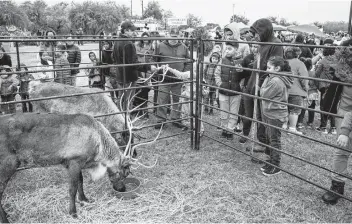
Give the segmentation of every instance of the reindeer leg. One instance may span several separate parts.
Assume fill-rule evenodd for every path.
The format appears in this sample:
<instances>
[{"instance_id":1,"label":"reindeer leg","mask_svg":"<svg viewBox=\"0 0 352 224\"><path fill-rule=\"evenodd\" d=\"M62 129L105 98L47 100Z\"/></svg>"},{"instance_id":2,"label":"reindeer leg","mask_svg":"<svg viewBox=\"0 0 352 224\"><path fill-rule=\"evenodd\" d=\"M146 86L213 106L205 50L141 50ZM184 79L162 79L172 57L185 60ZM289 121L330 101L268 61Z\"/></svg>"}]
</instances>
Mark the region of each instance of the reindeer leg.
<instances>
[{"instance_id":1,"label":"reindeer leg","mask_svg":"<svg viewBox=\"0 0 352 224\"><path fill-rule=\"evenodd\" d=\"M1 172L0 179L0 213L1 223L8 223L7 215L2 206L1 202L3 194L5 190L7 184L11 177L16 171L16 170L19 166L20 163L15 155L11 155L9 156L4 158L0 164L0 174Z\"/></svg>"},{"instance_id":2,"label":"reindeer leg","mask_svg":"<svg viewBox=\"0 0 352 224\"><path fill-rule=\"evenodd\" d=\"M80 177L81 169L77 161L69 161L68 169L69 177L69 193L70 197L69 214L73 216L71 217L77 218L77 212L75 203L76 201L76 197L79 181Z\"/></svg>"},{"instance_id":3,"label":"reindeer leg","mask_svg":"<svg viewBox=\"0 0 352 224\"><path fill-rule=\"evenodd\" d=\"M86 202L88 203L90 202L86 197L83 190L83 179L82 170L79 174L78 190L78 200L82 202ZM80 204L83 205L83 203Z\"/></svg>"}]
</instances>

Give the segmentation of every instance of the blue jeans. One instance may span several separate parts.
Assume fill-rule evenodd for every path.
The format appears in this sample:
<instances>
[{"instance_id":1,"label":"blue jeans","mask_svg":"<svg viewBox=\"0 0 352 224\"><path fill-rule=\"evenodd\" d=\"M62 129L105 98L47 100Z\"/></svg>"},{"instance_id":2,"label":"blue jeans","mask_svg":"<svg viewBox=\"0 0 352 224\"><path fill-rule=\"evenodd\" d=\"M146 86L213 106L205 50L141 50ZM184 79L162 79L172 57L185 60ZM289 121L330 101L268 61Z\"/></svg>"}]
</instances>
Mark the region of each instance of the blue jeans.
<instances>
[{"instance_id":1,"label":"blue jeans","mask_svg":"<svg viewBox=\"0 0 352 224\"><path fill-rule=\"evenodd\" d=\"M336 149L335 150L333 158L333 170L339 173L343 174L347 174L346 171L347 171L348 161L352 151L352 140L351 142L352 136L352 131L349 136L349 142L347 147L346 148L347 151ZM337 136L339 136L341 132L341 124L343 119L335 117L336 124L337 130ZM336 174L332 174L332 179L338 181L343 181L343 182L347 179ZM342 116L343 116L349 111L346 111L340 108L338 108L338 110L337 115Z\"/></svg>"},{"instance_id":2,"label":"blue jeans","mask_svg":"<svg viewBox=\"0 0 352 224\"><path fill-rule=\"evenodd\" d=\"M275 126L276 127L273 127L266 126L265 131L267 144L276 149L267 148L267 151L269 151L270 159L272 164L276 165L280 165L281 156L281 152L280 152L274 149L282 150L281 149L281 130L274 128L277 127L281 128L284 122L278 119L271 119L267 117L263 114L263 122Z\"/></svg>"},{"instance_id":3,"label":"blue jeans","mask_svg":"<svg viewBox=\"0 0 352 224\"><path fill-rule=\"evenodd\" d=\"M179 103L179 99L179 95L181 95L181 92L182 84L177 84L175 85L163 86L159 86L158 89L158 93L157 102L159 106L162 106L157 108L157 114L159 121L165 121L167 118L167 107L161 105L164 105L169 103L170 92L173 94L177 94L178 96L174 95L171 95L173 100L172 102L175 103ZM180 106L179 104L177 105L172 105L171 115L171 119L180 119Z\"/></svg>"}]
</instances>

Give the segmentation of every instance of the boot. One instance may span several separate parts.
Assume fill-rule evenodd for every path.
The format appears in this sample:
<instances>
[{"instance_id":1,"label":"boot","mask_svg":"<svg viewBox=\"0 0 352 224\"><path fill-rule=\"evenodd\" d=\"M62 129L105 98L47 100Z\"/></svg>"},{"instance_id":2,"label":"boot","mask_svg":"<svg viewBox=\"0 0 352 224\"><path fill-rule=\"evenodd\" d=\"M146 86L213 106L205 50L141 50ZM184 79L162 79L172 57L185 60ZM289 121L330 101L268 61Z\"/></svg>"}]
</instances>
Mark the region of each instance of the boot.
<instances>
[{"instance_id":1,"label":"boot","mask_svg":"<svg viewBox=\"0 0 352 224\"><path fill-rule=\"evenodd\" d=\"M328 191L322 197L323 201L328 204L335 205L340 197L340 196L337 195L333 193ZM344 182L340 182L338 181L332 180L332 184L330 190L331 190L338 193L342 195L344 194L344 187L345 183Z\"/></svg>"}]
</instances>

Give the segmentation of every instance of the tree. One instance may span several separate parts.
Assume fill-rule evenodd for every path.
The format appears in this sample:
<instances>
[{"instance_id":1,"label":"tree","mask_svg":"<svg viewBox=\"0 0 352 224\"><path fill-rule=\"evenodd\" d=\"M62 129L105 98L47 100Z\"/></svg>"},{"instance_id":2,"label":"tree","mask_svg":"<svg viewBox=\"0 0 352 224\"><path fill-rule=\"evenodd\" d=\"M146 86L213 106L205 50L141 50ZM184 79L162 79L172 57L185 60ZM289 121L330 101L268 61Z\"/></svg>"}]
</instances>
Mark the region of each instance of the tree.
<instances>
[{"instance_id":1,"label":"tree","mask_svg":"<svg viewBox=\"0 0 352 224\"><path fill-rule=\"evenodd\" d=\"M292 24L293 25L297 26L298 25L300 24L296 21L293 21Z\"/></svg>"},{"instance_id":2,"label":"tree","mask_svg":"<svg viewBox=\"0 0 352 224\"><path fill-rule=\"evenodd\" d=\"M335 33L339 31L348 31L348 23L343 21L328 21L323 24L324 32L328 33L335 32Z\"/></svg>"},{"instance_id":3,"label":"tree","mask_svg":"<svg viewBox=\"0 0 352 224\"><path fill-rule=\"evenodd\" d=\"M231 15L230 23L234 22L239 23L244 23L242 24L248 25L249 21L249 19L244 16L240 15L233 15L232 17Z\"/></svg>"},{"instance_id":4,"label":"tree","mask_svg":"<svg viewBox=\"0 0 352 224\"><path fill-rule=\"evenodd\" d=\"M47 21L46 26L52 29L58 34L68 34L71 26L68 17L69 10L68 3L63 2L55 4L47 9Z\"/></svg>"},{"instance_id":5,"label":"tree","mask_svg":"<svg viewBox=\"0 0 352 224\"><path fill-rule=\"evenodd\" d=\"M33 31L34 32L37 30L42 29L45 25L46 27L46 23L47 11L46 13L47 8L47 4L42 0L37 0L32 3L31 1L27 1L23 2L20 6L20 8L24 11L31 23L29 29Z\"/></svg>"},{"instance_id":6,"label":"tree","mask_svg":"<svg viewBox=\"0 0 352 224\"><path fill-rule=\"evenodd\" d=\"M278 25L285 26L286 27L291 25L292 24L285 19L286 18L281 18Z\"/></svg>"},{"instance_id":7,"label":"tree","mask_svg":"<svg viewBox=\"0 0 352 224\"><path fill-rule=\"evenodd\" d=\"M162 10L160 5L159 2L155 1L152 1L148 3L147 7L144 11L144 13L142 17L143 19L151 17L157 20L160 20L160 22L163 18L163 10Z\"/></svg>"},{"instance_id":8,"label":"tree","mask_svg":"<svg viewBox=\"0 0 352 224\"><path fill-rule=\"evenodd\" d=\"M266 18L268 19L274 24L279 24L279 22L278 17L273 16L270 16Z\"/></svg>"},{"instance_id":9,"label":"tree","mask_svg":"<svg viewBox=\"0 0 352 224\"><path fill-rule=\"evenodd\" d=\"M207 23L205 27L207 28L205 29L214 29L215 27L219 27L220 25L219 24L211 23Z\"/></svg>"},{"instance_id":10,"label":"tree","mask_svg":"<svg viewBox=\"0 0 352 224\"><path fill-rule=\"evenodd\" d=\"M192 14L188 14L187 16L188 26L191 27L195 27L193 28L201 26L202 22L202 19L201 18L196 16Z\"/></svg>"},{"instance_id":11,"label":"tree","mask_svg":"<svg viewBox=\"0 0 352 224\"><path fill-rule=\"evenodd\" d=\"M323 24L321 22L317 21L316 20L313 24L319 28L319 29L323 28Z\"/></svg>"},{"instance_id":12,"label":"tree","mask_svg":"<svg viewBox=\"0 0 352 224\"><path fill-rule=\"evenodd\" d=\"M97 2L86 1L81 4L74 4L71 8L68 14L68 18L72 24L72 28L82 28L86 34L91 34L95 35L103 30L109 32L115 32L123 19L127 19L121 16L121 13L126 13L125 7L116 5L114 1L101 2L95 1Z\"/></svg>"},{"instance_id":13,"label":"tree","mask_svg":"<svg viewBox=\"0 0 352 224\"><path fill-rule=\"evenodd\" d=\"M30 21L28 17L24 11L19 7L15 4L10 1L6 2L0 2L0 25L11 26L11 25L22 28L26 28L30 25Z\"/></svg>"},{"instance_id":14,"label":"tree","mask_svg":"<svg viewBox=\"0 0 352 224\"><path fill-rule=\"evenodd\" d=\"M167 20L168 18L172 18L173 16L173 15L172 11L168 10L164 11L163 12L163 18L161 24L162 22L162 26L166 27L164 28L167 29Z\"/></svg>"},{"instance_id":15,"label":"tree","mask_svg":"<svg viewBox=\"0 0 352 224\"><path fill-rule=\"evenodd\" d=\"M116 9L118 14L119 14L121 20L126 20L126 19L131 17L130 8L125 5L115 5L115 9Z\"/></svg>"}]
</instances>

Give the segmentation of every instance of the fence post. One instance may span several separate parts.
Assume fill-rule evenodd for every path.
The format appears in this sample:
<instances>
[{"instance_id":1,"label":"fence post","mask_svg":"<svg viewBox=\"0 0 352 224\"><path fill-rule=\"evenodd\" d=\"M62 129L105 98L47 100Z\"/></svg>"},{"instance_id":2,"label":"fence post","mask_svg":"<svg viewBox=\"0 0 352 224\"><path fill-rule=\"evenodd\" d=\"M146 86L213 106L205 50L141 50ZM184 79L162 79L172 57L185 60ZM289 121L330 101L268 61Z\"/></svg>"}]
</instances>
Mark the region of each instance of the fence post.
<instances>
[{"instance_id":1,"label":"fence post","mask_svg":"<svg viewBox=\"0 0 352 224\"><path fill-rule=\"evenodd\" d=\"M194 112L194 103L193 99L194 91L194 77L193 68L194 70L193 62L194 58L193 51L194 50L193 45L193 39L191 40L190 51L190 58L192 62L191 61L190 79L191 80L190 87L190 95L192 98L190 105L190 120L191 138L191 149L194 149Z\"/></svg>"},{"instance_id":2,"label":"fence post","mask_svg":"<svg viewBox=\"0 0 352 224\"><path fill-rule=\"evenodd\" d=\"M16 47L17 61L17 69L20 70L20 55L19 50L18 41L15 42Z\"/></svg>"},{"instance_id":3,"label":"fence post","mask_svg":"<svg viewBox=\"0 0 352 224\"><path fill-rule=\"evenodd\" d=\"M203 42L200 38L197 42L198 44L198 51L197 49L198 55L197 67L196 86L196 111L195 120L196 118L195 127L195 135L196 133L195 140L195 149L198 150L200 149L200 128L201 120L200 122L201 116L201 95L202 91L200 91L200 79L202 76L202 70L204 59L204 51Z\"/></svg>"},{"instance_id":4,"label":"fence post","mask_svg":"<svg viewBox=\"0 0 352 224\"><path fill-rule=\"evenodd\" d=\"M102 72L102 68L99 68L99 72L101 81L102 89L105 90L105 77ZM102 49L100 39L98 40L99 48L99 60L101 63L101 65L103 65L102 60Z\"/></svg>"},{"instance_id":5,"label":"fence post","mask_svg":"<svg viewBox=\"0 0 352 224\"><path fill-rule=\"evenodd\" d=\"M257 116L258 104L259 103L257 98L254 98L254 102L253 119L256 120L257 120ZM258 94L259 90L259 72L256 72L255 89L255 95L256 97L260 94ZM253 122L252 129L251 134L252 132L252 139L255 140L257 132L258 123L257 122ZM255 144L254 141L252 141L250 153L252 154L250 155L254 155L254 148ZM260 69L260 60L261 60L260 56L258 56L257 61L257 69ZM257 162L257 159L252 158L253 163L254 162Z\"/></svg>"}]
</instances>

